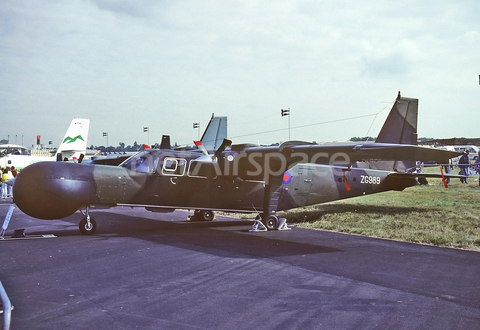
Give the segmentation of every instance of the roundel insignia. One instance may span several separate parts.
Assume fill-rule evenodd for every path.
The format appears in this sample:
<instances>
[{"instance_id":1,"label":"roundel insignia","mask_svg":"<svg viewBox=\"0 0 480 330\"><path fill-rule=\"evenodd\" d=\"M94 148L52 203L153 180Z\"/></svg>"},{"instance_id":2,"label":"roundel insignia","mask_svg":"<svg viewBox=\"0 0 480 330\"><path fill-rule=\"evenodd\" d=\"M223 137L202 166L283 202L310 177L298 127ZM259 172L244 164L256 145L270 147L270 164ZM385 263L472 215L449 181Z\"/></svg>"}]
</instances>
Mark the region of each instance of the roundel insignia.
<instances>
[{"instance_id":1,"label":"roundel insignia","mask_svg":"<svg viewBox=\"0 0 480 330\"><path fill-rule=\"evenodd\" d=\"M287 171L285 173L284 171L283 180L283 184L288 184L290 183L292 179L292 175Z\"/></svg>"}]
</instances>

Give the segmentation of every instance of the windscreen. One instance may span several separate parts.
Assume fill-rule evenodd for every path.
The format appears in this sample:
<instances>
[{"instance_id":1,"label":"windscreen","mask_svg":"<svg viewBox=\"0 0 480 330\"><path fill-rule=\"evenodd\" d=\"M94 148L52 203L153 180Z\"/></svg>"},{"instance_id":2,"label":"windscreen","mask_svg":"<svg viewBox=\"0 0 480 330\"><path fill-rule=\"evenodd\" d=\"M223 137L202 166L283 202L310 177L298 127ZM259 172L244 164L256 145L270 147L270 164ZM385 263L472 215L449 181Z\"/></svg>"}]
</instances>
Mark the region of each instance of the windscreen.
<instances>
[{"instance_id":1,"label":"windscreen","mask_svg":"<svg viewBox=\"0 0 480 330\"><path fill-rule=\"evenodd\" d=\"M156 154L149 151L143 151L134 155L121 164L121 166L136 172L149 173L154 173L156 169L158 162L158 158Z\"/></svg>"}]
</instances>

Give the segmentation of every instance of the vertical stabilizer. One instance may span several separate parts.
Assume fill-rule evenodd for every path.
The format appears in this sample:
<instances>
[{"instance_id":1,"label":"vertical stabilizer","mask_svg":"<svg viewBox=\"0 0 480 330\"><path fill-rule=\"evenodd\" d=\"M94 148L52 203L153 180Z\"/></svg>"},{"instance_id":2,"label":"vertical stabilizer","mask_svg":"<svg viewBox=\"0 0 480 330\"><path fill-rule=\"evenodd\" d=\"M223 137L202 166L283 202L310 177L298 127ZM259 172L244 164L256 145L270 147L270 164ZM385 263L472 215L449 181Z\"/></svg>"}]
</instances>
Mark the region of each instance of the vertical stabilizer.
<instances>
[{"instance_id":1,"label":"vertical stabilizer","mask_svg":"<svg viewBox=\"0 0 480 330\"><path fill-rule=\"evenodd\" d=\"M418 99L406 98L400 96L400 91L397 98L375 142L378 143L383 143L404 144L417 145L417 130L418 108Z\"/></svg>"},{"instance_id":2,"label":"vertical stabilizer","mask_svg":"<svg viewBox=\"0 0 480 330\"><path fill-rule=\"evenodd\" d=\"M402 97L399 92L390 112L375 142L376 143L406 144L413 145L417 145L417 130L418 108L418 99L406 98ZM374 169L393 171L409 171L416 166L413 161L368 161L368 167Z\"/></svg>"},{"instance_id":3,"label":"vertical stabilizer","mask_svg":"<svg viewBox=\"0 0 480 330\"><path fill-rule=\"evenodd\" d=\"M71 123L63 139L61 144L57 150L57 158L59 157L58 155L61 154L61 159L70 159L74 158L78 159L80 155L86 153L88 133L89 129L89 119L74 118Z\"/></svg>"},{"instance_id":4,"label":"vertical stabilizer","mask_svg":"<svg viewBox=\"0 0 480 330\"><path fill-rule=\"evenodd\" d=\"M219 148L223 141L223 140L227 138L227 117L215 117L213 113L208 125L200 140L207 150L213 151Z\"/></svg>"}]
</instances>

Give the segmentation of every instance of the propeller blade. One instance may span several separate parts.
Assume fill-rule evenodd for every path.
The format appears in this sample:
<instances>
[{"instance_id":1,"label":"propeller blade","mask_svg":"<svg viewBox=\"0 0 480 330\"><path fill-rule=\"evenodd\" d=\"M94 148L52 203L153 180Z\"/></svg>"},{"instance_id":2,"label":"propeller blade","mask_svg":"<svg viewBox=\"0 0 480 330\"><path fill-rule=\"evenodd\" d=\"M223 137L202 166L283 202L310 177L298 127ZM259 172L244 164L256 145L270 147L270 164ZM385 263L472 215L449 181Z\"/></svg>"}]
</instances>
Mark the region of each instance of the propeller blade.
<instances>
[{"instance_id":1,"label":"propeller blade","mask_svg":"<svg viewBox=\"0 0 480 330\"><path fill-rule=\"evenodd\" d=\"M199 149L203 152L204 155L208 155L208 152L204 146L201 141L193 141L194 143L197 147Z\"/></svg>"},{"instance_id":2,"label":"propeller blade","mask_svg":"<svg viewBox=\"0 0 480 330\"><path fill-rule=\"evenodd\" d=\"M214 154L217 158L226 148L227 147L232 145L232 141L225 138L224 138L222 143L218 149L217 149Z\"/></svg>"}]
</instances>

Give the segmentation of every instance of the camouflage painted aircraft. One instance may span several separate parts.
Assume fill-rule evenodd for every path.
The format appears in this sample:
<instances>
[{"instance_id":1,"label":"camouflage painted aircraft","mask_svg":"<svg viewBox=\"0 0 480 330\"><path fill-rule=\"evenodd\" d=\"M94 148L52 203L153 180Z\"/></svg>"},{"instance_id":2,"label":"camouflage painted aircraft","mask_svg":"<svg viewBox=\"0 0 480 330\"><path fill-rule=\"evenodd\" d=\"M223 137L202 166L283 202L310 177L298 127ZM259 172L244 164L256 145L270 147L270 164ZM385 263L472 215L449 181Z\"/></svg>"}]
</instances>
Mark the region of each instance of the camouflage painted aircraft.
<instances>
[{"instance_id":1,"label":"camouflage painted aircraft","mask_svg":"<svg viewBox=\"0 0 480 330\"><path fill-rule=\"evenodd\" d=\"M401 190L418 184L417 179L428 175L414 172L415 161L441 161L457 156L456 152L438 150L417 146L417 126L418 100L401 97L399 93L390 113L375 142L362 144L320 145L313 143L290 141L279 146L261 147L250 145L233 145L227 139L213 152L207 150L200 141L196 143L200 151L175 151L165 142L160 149L148 149L140 152L118 166L93 165L56 162L35 164L26 168L17 176L14 188L14 201L21 210L32 217L49 220L64 218L84 209L84 216L79 225L80 231L85 234L93 234L97 226L89 211L90 206L109 206L126 205L134 207L142 207L155 212L170 212L176 209L195 209L195 217L205 220L213 220L213 211L242 212L257 212L262 217L258 222L269 230L278 229L282 225L275 213L279 211L336 200L393 190Z\"/></svg>"}]
</instances>

